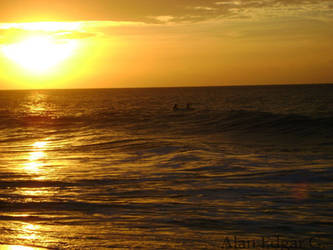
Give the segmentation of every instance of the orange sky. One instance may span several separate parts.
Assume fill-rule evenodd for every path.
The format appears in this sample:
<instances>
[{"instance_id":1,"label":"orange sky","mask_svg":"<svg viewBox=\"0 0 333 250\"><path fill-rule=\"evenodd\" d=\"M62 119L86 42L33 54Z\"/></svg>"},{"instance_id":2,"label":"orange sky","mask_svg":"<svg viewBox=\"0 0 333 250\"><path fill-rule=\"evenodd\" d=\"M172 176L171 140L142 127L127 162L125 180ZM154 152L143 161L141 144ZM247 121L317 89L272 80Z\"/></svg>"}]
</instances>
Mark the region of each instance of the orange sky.
<instances>
[{"instance_id":1,"label":"orange sky","mask_svg":"<svg viewBox=\"0 0 333 250\"><path fill-rule=\"evenodd\" d=\"M333 0L328 0L204 0L171 0L167 1L151 0L134 1L70 0L47 1L37 0L10 0L1 2L0 17L0 89L35 88L77 88L179 86L292 83L333 83Z\"/></svg>"}]
</instances>

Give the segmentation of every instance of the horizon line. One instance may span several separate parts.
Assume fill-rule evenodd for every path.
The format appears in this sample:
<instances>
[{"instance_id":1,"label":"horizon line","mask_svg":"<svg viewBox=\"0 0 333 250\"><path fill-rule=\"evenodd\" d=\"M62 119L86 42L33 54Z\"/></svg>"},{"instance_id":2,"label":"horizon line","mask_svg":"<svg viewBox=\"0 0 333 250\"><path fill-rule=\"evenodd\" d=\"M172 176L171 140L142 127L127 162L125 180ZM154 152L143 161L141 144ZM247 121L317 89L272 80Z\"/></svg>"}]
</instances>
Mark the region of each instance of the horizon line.
<instances>
[{"instance_id":1,"label":"horizon line","mask_svg":"<svg viewBox=\"0 0 333 250\"><path fill-rule=\"evenodd\" d=\"M79 88L81 87L75 88L35 88L37 89L31 88L16 88L0 89L0 91L31 91L36 90L34 91L43 90L95 90L102 89L100 90L107 89L152 89L179 88L204 88L225 87L248 87L269 86L288 86L299 85L297 86L306 85L332 85L333 83L333 82L327 82L323 83L278 83L256 84L237 84L215 85L190 85L168 86L150 86L144 87L146 86L130 87L95 87Z\"/></svg>"}]
</instances>

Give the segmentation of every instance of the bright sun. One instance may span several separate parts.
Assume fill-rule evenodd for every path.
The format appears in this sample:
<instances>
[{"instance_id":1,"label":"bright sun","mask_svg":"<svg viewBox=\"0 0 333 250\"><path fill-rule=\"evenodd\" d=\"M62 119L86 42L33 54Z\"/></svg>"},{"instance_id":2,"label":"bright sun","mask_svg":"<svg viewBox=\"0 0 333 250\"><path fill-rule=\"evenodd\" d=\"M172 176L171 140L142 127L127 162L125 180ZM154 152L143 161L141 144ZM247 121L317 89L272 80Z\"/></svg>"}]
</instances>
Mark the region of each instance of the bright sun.
<instances>
[{"instance_id":1,"label":"bright sun","mask_svg":"<svg viewBox=\"0 0 333 250\"><path fill-rule=\"evenodd\" d=\"M56 66L67 58L72 55L77 46L76 40L58 40L50 35L39 35L37 36L30 36L21 41L14 44L7 45L3 47L3 51L6 56L13 61L21 66L25 69L33 73L44 73L48 72Z\"/></svg>"}]
</instances>

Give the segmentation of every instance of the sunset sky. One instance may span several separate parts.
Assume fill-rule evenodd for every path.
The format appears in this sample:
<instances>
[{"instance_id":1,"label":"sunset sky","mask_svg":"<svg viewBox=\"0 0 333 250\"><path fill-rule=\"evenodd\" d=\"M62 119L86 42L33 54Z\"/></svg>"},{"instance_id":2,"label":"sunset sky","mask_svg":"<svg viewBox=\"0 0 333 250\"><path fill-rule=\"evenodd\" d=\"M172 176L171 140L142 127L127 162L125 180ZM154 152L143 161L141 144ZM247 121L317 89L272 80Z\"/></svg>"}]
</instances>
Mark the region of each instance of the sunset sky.
<instances>
[{"instance_id":1,"label":"sunset sky","mask_svg":"<svg viewBox=\"0 0 333 250\"><path fill-rule=\"evenodd\" d=\"M149 87L172 86L193 86L292 83L333 83L333 0L167 0L59 0L55 1L35 0L1 0L0 5L0 89L65 88Z\"/></svg>"}]
</instances>

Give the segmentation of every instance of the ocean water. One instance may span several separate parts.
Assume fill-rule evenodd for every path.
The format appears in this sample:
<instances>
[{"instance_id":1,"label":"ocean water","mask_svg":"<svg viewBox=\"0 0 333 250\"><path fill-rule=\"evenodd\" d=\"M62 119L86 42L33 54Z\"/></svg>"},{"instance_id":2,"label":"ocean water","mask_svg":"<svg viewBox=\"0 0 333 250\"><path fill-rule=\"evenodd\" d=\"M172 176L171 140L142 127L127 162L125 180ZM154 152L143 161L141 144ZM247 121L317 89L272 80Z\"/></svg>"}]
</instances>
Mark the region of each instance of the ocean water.
<instances>
[{"instance_id":1,"label":"ocean water","mask_svg":"<svg viewBox=\"0 0 333 250\"><path fill-rule=\"evenodd\" d=\"M333 85L280 86L130 89L0 91L0 244L39 247L54 249L102 249L106 248L181 249L332 249L333 219ZM171 108L177 103L180 109L175 111ZM185 109L187 103L191 103L192 110Z\"/></svg>"}]
</instances>

